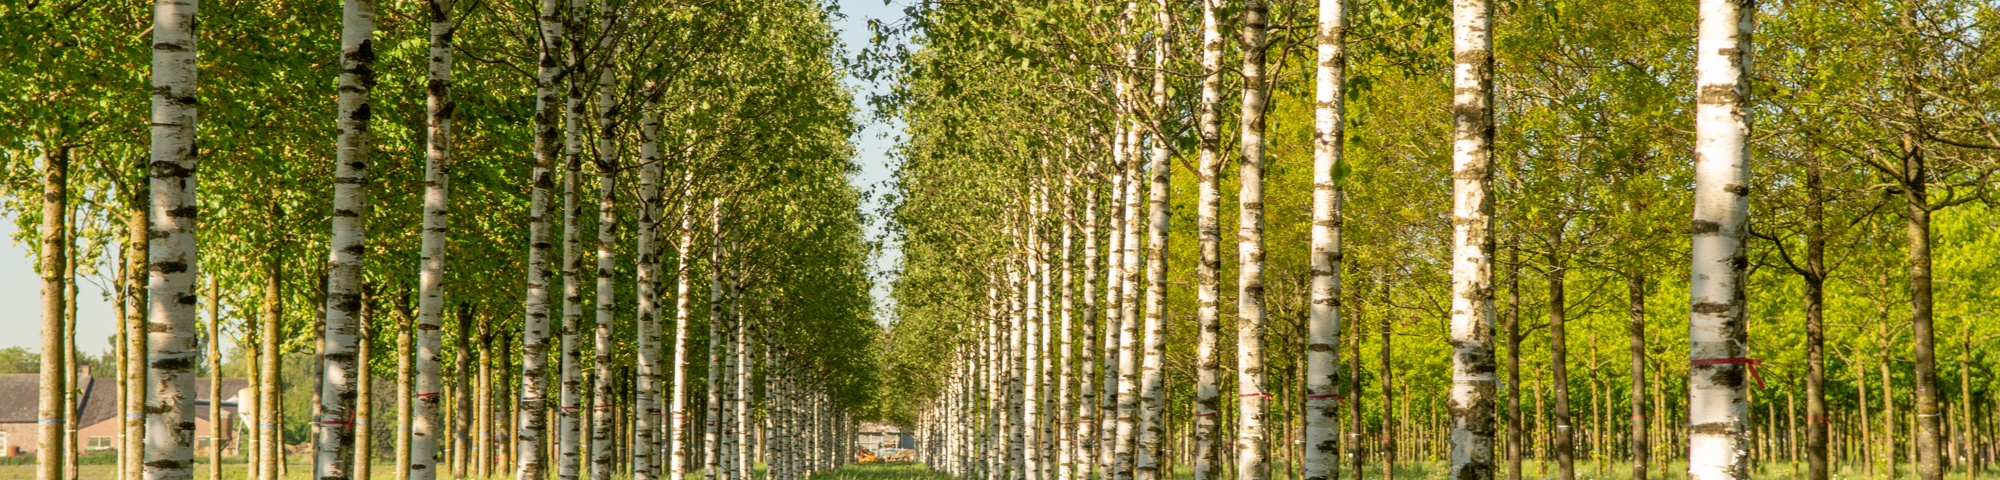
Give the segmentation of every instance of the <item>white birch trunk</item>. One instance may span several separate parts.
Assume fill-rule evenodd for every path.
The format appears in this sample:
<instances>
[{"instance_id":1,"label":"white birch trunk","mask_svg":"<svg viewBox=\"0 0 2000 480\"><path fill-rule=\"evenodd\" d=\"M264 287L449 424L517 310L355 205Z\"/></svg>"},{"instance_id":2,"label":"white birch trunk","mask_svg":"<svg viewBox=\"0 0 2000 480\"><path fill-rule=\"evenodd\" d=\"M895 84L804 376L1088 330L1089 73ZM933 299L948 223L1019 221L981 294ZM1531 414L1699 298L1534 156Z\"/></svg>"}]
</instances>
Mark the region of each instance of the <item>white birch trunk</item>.
<instances>
[{"instance_id":1,"label":"white birch trunk","mask_svg":"<svg viewBox=\"0 0 2000 480\"><path fill-rule=\"evenodd\" d=\"M1166 264L1169 213L1171 140L1166 138L1165 112L1168 105L1168 94L1166 73L1169 48L1168 36L1159 33L1173 31L1172 17L1167 0L1159 0L1155 14L1157 30L1153 36L1155 58L1152 91L1151 163L1147 168L1150 179L1148 189L1149 208L1146 255L1146 277L1142 353L1138 374L1138 411L1134 477L1140 480L1156 480L1162 477L1161 468L1164 432L1163 419L1165 404L1163 383L1165 292L1168 268Z\"/></svg>"},{"instance_id":2,"label":"white birch trunk","mask_svg":"<svg viewBox=\"0 0 2000 480\"><path fill-rule=\"evenodd\" d=\"M632 426L631 467L634 480L652 480L658 476L654 455L659 418L658 394L659 386L659 303L656 284L659 280L661 264L656 243L661 210L661 191L662 163L659 142L660 117L654 109L654 98L648 97L640 126L640 177L638 189L638 209L636 283L637 311L636 328L637 346L634 417Z\"/></svg>"},{"instance_id":3,"label":"white birch trunk","mask_svg":"<svg viewBox=\"0 0 2000 480\"><path fill-rule=\"evenodd\" d=\"M1106 267L1103 318L1103 358L1101 362L1102 376L1098 445L1098 479L1112 479L1116 464L1118 405L1118 390L1122 309L1120 305L1123 251L1125 247L1123 233L1123 199L1125 195L1121 159L1126 145L1123 122L1119 120L1114 143L1114 157L1105 175L1110 178L1109 201L1107 215L1111 221L1105 233L1107 238Z\"/></svg>"},{"instance_id":4,"label":"white birch trunk","mask_svg":"<svg viewBox=\"0 0 2000 480\"><path fill-rule=\"evenodd\" d=\"M1313 200L1310 265L1311 270L1304 431L1304 477L1308 480L1329 480L1337 477L1339 459L1338 374L1341 325L1342 197L1344 158L1344 113L1346 0L1319 0L1316 38L1317 62L1315 73Z\"/></svg>"},{"instance_id":5,"label":"white birch trunk","mask_svg":"<svg viewBox=\"0 0 2000 480\"><path fill-rule=\"evenodd\" d=\"M1749 479L1747 410L1749 402L1747 386L1754 367L1746 357L1747 332L1743 326L1746 300L1744 278L1748 205L1748 124L1749 66L1754 11L1741 1L1705 0L1700 2L1697 42L1697 80L1695 193L1692 220L1689 352L1691 362L1689 386L1689 476L1694 480Z\"/></svg>"},{"instance_id":6,"label":"white birch trunk","mask_svg":"<svg viewBox=\"0 0 2000 480\"><path fill-rule=\"evenodd\" d=\"M577 199L579 179L582 175L581 162L582 140L579 129L585 115L581 86L577 73L581 66L581 42L571 42L567 62L570 73L565 74L566 91L564 125L563 220L561 273L563 284L562 310L560 320L560 347L556 447L556 477L561 480L576 480L579 474L580 448L580 399L582 380L580 371L581 353L578 343L581 325L582 307L580 271L583 251L580 232L577 222L582 209ZM564 20L572 20L582 6L580 0L571 0Z\"/></svg>"},{"instance_id":7,"label":"white birch trunk","mask_svg":"<svg viewBox=\"0 0 2000 480\"><path fill-rule=\"evenodd\" d=\"M1266 317L1263 288L1263 163L1263 117L1267 99L1265 69L1267 6L1264 0L1248 0L1242 21L1241 42L1244 53L1242 64L1243 85L1240 115L1241 149L1239 200L1239 258L1237 339L1239 404L1237 467L1239 479L1264 480L1269 479L1268 450L1265 428L1268 389L1265 384L1263 334Z\"/></svg>"},{"instance_id":8,"label":"white birch trunk","mask_svg":"<svg viewBox=\"0 0 2000 480\"><path fill-rule=\"evenodd\" d=\"M556 84L561 66L555 58L564 48L563 28L558 0L541 0L538 21L541 34L536 82L536 108L534 118L534 147L529 214L529 245L519 381L516 442L516 480L542 480L546 474L545 452L547 444L547 383L544 376L549 334L549 228L547 216L549 209L549 189L553 186L552 169L560 139L556 123Z\"/></svg>"},{"instance_id":9,"label":"white birch trunk","mask_svg":"<svg viewBox=\"0 0 2000 480\"><path fill-rule=\"evenodd\" d=\"M667 477L671 480L683 480L689 462L687 449L688 431L691 425L687 416L688 368L690 364L692 272L693 258L689 255L693 242L694 217L690 206L691 202L683 201L680 213L680 235L677 248L676 293L676 316L673 351L674 365L673 378L674 384L671 394L668 425L669 430L668 449L669 458Z\"/></svg>"},{"instance_id":10,"label":"white birch trunk","mask_svg":"<svg viewBox=\"0 0 2000 480\"><path fill-rule=\"evenodd\" d=\"M194 413L195 318L196 210L197 152L196 148L197 88L197 24L198 0L157 0L153 20L150 139L151 161L148 177L150 194L146 340L146 371L144 407L145 413L143 472L144 480L191 480ZM42 410L44 452L58 451L54 442L61 438L62 425L50 420L58 418L50 392L45 389ZM42 383L58 381L61 364L43 366ZM60 324L60 304L45 312L44 324ZM63 473L44 465L40 470L41 480L53 480ZM44 341L44 356L62 347L60 343ZM44 275L55 275L55 267L44 268Z\"/></svg>"},{"instance_id":11,"label":"white birch trunk","mask_svg":"<svg viewBox=\"0 0 2000 480\"><path fill-rule=\"evenodd\" d=\"M736 438L734 455L737 478L747 480L751 478L754 462L755 429L751 417L751 388L754 366L751 362L748 340L752 337L750 330L752 323L742 314L742 287L739 280L732 303L732 318L736 326L733 344L735 381L734 385Z\"/></svg>"},{"instance_id":12,"label":"white birch trunk","mask_svg":"<svg viewBox=\"0 0 2000 480\"><path fill-rule=\"evenodd\" d=\"M1494 241L1491 231L1493 202L1489 196L1493 130L1492 99L1491 6L1487 0L1456 0L1453 5L1454 47L1454 72L1453 191L1454 195L1451 316L1450 337L1453 348L1452 384L1446 404L1450 410L1450 475L1454 478L1493 478L1497 362L1494 344L1491 263Z\"/></svg>"},{"instance_id":13,"label":"white birch trunk","mask_svg":"<svg viewBox=\"0 0 2000 480\"><path fill-rule=\"evenodd\" d=\"M1023 314L1025 323L1021 327L1025 372L1018 377L1025 382L1022 401L1022 427L1025 445L1023 460L1025 464L1024 478L1041 480L1043 461L1040 454L1039 426L1041 421L1040 389L1042 376L1039 372L1040 362L1042 319L1040 315L1040 276L1036 247L1039 243L1039 222L1035 215L1038 209L1031 201L1026 230L1026 239L1022 249L1024 256L1022 264L1027 270L1025 277Z\"/></svg>"},{"instance_id":14,"label":"white birch trunk","mask_svg":"<svg viewBox=\"0 0 2000 480\"><path fill-rule=\"evenodd\" d=\"M721 358L723 345L720 326L723 322L721 304L724 289L721 277L722 251L721 202L716 198L711 207L711 246L709 267L710 279L707 370L706 395L706 425L704 429L704 480L716 480L720 461L718 457L720 452L721 402Z\"/></svg>"},{"instance_id":15,"label":"white birch trunk","mask_svg":"<svg viewBox=\"0 0 2000 480\"><path fill-rule=\"evenodd\" d=\"M362 319L364 253L366 248L366 217L370 211L368 186L372 138L370 126L370 91L375 82L373 33L375 28L375 5L373 0L346 0L343 8L337 125L337 150L329 263L326 279L324 333L316 443L315 467L320 480L343 480L353 476L355 391L358 375L356 357Z\"/></svg>"},{"instance_id":16,"label":"white birch trunk","mask_svg":"<svg viewBox=\"0 0 2000 480\"><path fill-rule=\"evenodd\" d=\"M613 354L615 310L617 227L617 172L620 166L618 143L619 104L616 96L617 80L611 45L613 36L604 33L599 40L600 57L599 62L597 128L599 207L596 253L594 353L595 375L589 411L591 415L590 480L610 480L616 465L613 439L616 427L612 385L615 375L610 360ZM609 32L617 10L607 5L601 5L599 32Z\"/></svg>"},{"instance_id":17,"label":"white birch trunk","mask_svg":"<svg viewBox=\"0 0 2000 480\"><path fill-rule=\"evenodd\" d=\"M1097 431L1099 410L1096 374L1100 330L1097 326L1097 303L1095 288L1098 254L1097 231L1097 189L1086 181L1082 189L1084 193L1082 226L1083 256L1079 269L1082 273L1080 295L1084 302L1079 321L1082 330L1079 334L1078 391L1080 395L1075 422L1076 454L1074 459L1077 478L1094 478L1091 473L1096 462L1099 444Z\"/></svg>"},{"instance_id":18,"label":"white birch trunk","mask_svg":"<svg viewBox=\"0 0 2000 480\"><path fill-rule=\"evenodd\" d=\"M1221 200L1218 184L1221 165L1220 115L1223 44L1218 11L1222 0L1202 0L1201 52L1200 64L1204 75L1201 82L1197 124L1199 151L1197 165L1196 234L1197 238L1196 309L1197 336L1195 358L1195 402L1192 423L1194 446L1191 476L1193 480L1212 480L1220 477L1217 440L1220 409L1218 345L1220 340L1219 306L1220 236L1219 212Z\"/></svg>"},{"instance_id":19,"label":"white birch trunk","mask_svg":"<svg viewBox=\"0 0 2000 480\"><path fill-rule=\"evenodd\" d=\"M416 340L414 395L412 409L408 474L409 480L436 480L442 417L442 389L441 368L443 315L445 306L444 266L449 224L449 185L452 165L453 117L455 102L452 97L452 53L456 24L450 16L453 0L428 0L430 32L426 119L427 133L424 204L420 245L420 262ZM462 358L467 352L460 351L456 354ZM459 322L471 321L460 317Z\"/></svg>"},{"instance_id":20,"label":"white birch trunk","mask_svg":"<svg viewBox=\"0 0 2000 480\"><path fill-rule=\"evenodd\" d=\"M1497 362L1494 355L1493 315L1490 255L1492 251L1490 182L1492 124L1490 6L1485 0L1467 0L1454 3L1455 59L1454 131L1453 136L1454 221L1453 292L1451 335L1453 347L1453 384L1447 401L1450 411L1451 474L1469 478L1493 478L1493 444Z\"/></svg>"},{"instance_id":21,"label":"white birch trunk","mask_svg":"<svg viewBox=\"0 0 2000 480\"><path fill-rule=\"evenodd\" d=\"M1058 441L1057 450L1059 469L1057 479L1062 480L1076 480L1078 475L1074 443L1078 438L1070 427L1079 421L1071 408L1074 377L1073 345L1074 285L1072 248L1074 240L1074 213L1069 180L1065 179L1062 195L1062 206L1060 234L1060 302L1058 383L1055 395L1056 404L1053 410L1056 416ZM954 411L945 417L946 422L958 418Z\"/></svg>"}]
</instances>

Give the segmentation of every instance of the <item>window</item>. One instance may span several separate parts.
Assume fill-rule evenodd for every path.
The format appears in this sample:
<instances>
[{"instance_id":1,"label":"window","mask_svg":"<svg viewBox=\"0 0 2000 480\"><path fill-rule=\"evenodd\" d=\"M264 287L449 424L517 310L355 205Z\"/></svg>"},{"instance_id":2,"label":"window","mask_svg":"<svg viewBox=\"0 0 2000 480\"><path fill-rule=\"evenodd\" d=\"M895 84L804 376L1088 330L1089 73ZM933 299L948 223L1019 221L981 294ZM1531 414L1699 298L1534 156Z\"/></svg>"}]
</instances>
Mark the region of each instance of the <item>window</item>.
<instances>
[{"instance_id":1,"label":"window","mask_svg":"<svg viewBox=\"0 0 2000 480\"><path fill-rule=\"evenodd\" d=\"M93 436L88 438L86 450L94 450L111 449L115 447L114 442L114 437L108 436Z\"/></svg>"}]
</instances>

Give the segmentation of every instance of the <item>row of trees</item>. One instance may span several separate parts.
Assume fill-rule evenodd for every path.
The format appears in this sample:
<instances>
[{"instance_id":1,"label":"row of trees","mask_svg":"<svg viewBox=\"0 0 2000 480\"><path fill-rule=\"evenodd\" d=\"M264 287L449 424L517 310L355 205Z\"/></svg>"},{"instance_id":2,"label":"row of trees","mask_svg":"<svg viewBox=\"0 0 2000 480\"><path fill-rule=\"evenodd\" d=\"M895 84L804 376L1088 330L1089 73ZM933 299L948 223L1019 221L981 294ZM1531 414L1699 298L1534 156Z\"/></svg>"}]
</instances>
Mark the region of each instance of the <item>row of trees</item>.
<instances>
[{"instance_id":1,"label":"row of trees","mask_svg":"<svg viewBox=\"0 0 2000 480\"><path fill-rule=\"evenodd\" d=\"M543 0L528 2L346 1L210 5L170 2L34 2L0 7L7 52L4 145L8 210L39 255L43 279L41 480L75 478L71 406L76 284L90 280L116 293L123 444L119 479L189 479L197 436L225 438L219 400L208 405L218 430L194 432L196 371L223 375L224 345L253 386L241 400L252 479L276 480L286 467L282 445L311 438L314 478L368 479L378 439L394 445L395 479L488 476L510 469L521 479L564 478L749 478L753 462L768 462L772 478L800 478L848 460L855 420L877 389L867 256L848 139L856 130L826 6L812 2L682 2ZM285 366L309 367L310 415L284 411ZM151 92L151 118L136 115L142 92ZM210 399L235 396L211 381ZM212 478L222 478L218 441Z\"/></svg>"},{"instance_id":2,"label":"row of trees","mask_svg":"<svg viewBox=\"0 0 2000 480\"><path fill-rule=\"evenodd\" d=\"M904 253L888 362L899 373L887 415L920 426L929 464L971 478L1159 478L1183 462L1197 479L1362 476L1363 461L1380 461L1385 479L1400 456L1438 459L1448 478L1521 478L1526 459L1569 480L1580 458L1623 462L1633 478L1658 477L1681 461L1689 478L1744 478L1781 460L1810 479L1840 472L1895 477L1906 460L1921 479L1979 472L1996 457L1989 343L2000 225L1992 200L2000 139L1994 39L2000 12L1986 2L1483 2L1210 1L1043 4L991 0L920 5L905 22L881 25L874 74L898 86L877 100L906 122L893 210ZM1221 231L1236 229L1236 259L1224 261Z\"/></svg>"}]
</instances>

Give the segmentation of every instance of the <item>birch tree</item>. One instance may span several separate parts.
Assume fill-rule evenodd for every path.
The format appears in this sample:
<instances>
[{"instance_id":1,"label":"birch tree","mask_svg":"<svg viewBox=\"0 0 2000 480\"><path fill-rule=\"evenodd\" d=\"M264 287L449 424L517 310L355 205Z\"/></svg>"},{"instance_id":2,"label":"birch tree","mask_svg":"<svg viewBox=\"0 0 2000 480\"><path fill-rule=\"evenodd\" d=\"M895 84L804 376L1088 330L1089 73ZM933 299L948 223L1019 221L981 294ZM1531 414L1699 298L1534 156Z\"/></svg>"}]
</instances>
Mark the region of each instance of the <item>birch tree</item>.
<instances>
[{"instance_id":1,"label":"birch tree","mask_svg":"<svg viewBox=\"0 0 2000 480\"><path fill-rule=\"evenodd\" d=\"M1345 104L1344 100L1346 56L1345 40L1347 17L1346 0L1319 0L1317 10L1314 127L1313 201L1310 262L1312 270L1310 294L1306 382L1304 477L1311 480L1328 480L1336 477L1339 454L1338 349L1341 344L1341 237L1343 222L1341 183L1344 179Z\"/></svg>"},{"instance_id":2,"label":"birch tree","mask_svg":"<svg viewBox=\"0 0 2000 480\"><path fill-rule=\"evenodd\" d=\"M144 408L146 415L143 479L148 480L189 480L192 476L195 358L195 266L197 261L196 184L199 161L196 151L198 0L162 0L155 3L152 46L151 147L149 226L146 363L149 367ZM56 370L45 364L43 375L45 392ZM53 275L55 265L44 254L44 275ZM61 435L44 425L44 443ZM43 465L41 472L50 480L61 473ZM43 353L48 355L60 346L45 343ZM42 411L43 422L54 416L51 410ZM51 444L45 444L46 451L55 451Z\"/></svg>"},{"instance_id":3,"label":"birch tree","mask_svg":"<svg viewBox=\"0 0 2000 480\"><path fill-rule=\"evenodd\" d=\"M1749 60L1754 12L1742 3L1719 0L1703 0L1700 4L1696 54L1697 73L1694 211L1692 217L1689 353L1689 474L1692 479L1709 480L1749 478L1746 376L1755 375L1755 361L1746 357L1747 330L1743 327L1746 300L1744 280L1749 183L1747 158L1749 131L1747 112Z\"/></svg>"},{"instance_id":4,"label":"birch tree","mask_svg":"<svg viewBox=\"0 0 2000 480\"><path fill-rule=\"evenodd\" d=\"M344 2L341 41L339 111L335 122L339 133L329 262L325 286L325 340L322 358L315 463L315 470L322 480L345 480L353 476L355 392L359 366L356 361L363 307L362 271L366 244L366 223L370 208L368 188L371 156L370 91L375 83L373 34L375 29L375 9L374 0L348 0Z\"/></svg>"},{"instance_id":5,"label":"birch tree","mask_svg":"<svg viewBox=\"0 0 2000 480\"><path fill-rule=\"evenodd\" d=\"M1494 247L1490 190L1493 125L1492 100L1491 5L1485 0L1458 0L1453 3L1454 58L1453 137L1453 227L1451 337L1453 347L1452 386L1448 403L1451 410L1451 477L1456 478L1493 478L1493 448L1497 361L1494 354L1491 257ZM1384 342L1387 347L1387 324L1385 319Z\"/></svg>"},{"instance_id":6,"label":"birch tree","mask_svg":"<svg viewBox=\"0 0 2000 480\"><path fill-rule=\"evenodd\" d=\"M415 328L417 348L415 363L417 371L413 395L414 404L410 426L410 444L407 475L409 480L433 480L437 478L440 434L450 433L441 428L443 383L440 372L443 350L441 334L445 304L444 265L450 223L449 192L453 160L453 116L456 106L453 96L453 48L457 24L451 15L455 0L426 0L429 24L428 74L426 108L426 141L418 302ZM460 317L460 340L455 356L460 360L454 376L460 378L468 374L464 360L468 355L463 338L467 319ZM468 394L460 381L457 396L464 397ZM460 400L460 417L468 405ZM468 446L461 443L456 447L461 451ZM465 473L462 466L457 471L462 478Z\"/></svg>"},{"instance_id":7,"label":"birch tree","mask_svg":"<svg viewBox=\"0 0 2000 480\"><path fill-rule=\"evenodd\" d=\"M1266 436L1267 396L1264 369L1264 325L1265 319L1263 264L1264 259L1263 228L1264 112L1267 100L1265 69L1268 6L1264 0L1248 0L1243 12L1240 40L1243 56L1241 69L1243 82L1239 117L1241 149L1239 190L1237 363L1238 409L1237 469L1239 477L1248 480L1266 480L1269 476L1269 453Z\"/></svg>"},{"instance_id":8,"label":"birch tree","mask_svg":"<svg viewBox=\"0 0 2000 480\"><path fill-rule=\"evenodd\" d=\"M1197 244L1196 283L1195 403L1193 410L1193 463L1191 473L1193 480L1211 480L1219 478L1217 431L1220 408L1218 344L1220 340L1219 279L1221 266L1219 213L1221 198L1218 182L1222 162L1220 113L1223 51L1219 0L1202 0L1201 49L1200 65L1202 70L1197 126L1199 149L1196 172L1196 232Z\"/></svg>"},{"instance_id":9,"label":"birch tree","mask_svg":"<svg viewBox=\"0 0 2000 480\"><path fill-rule=\"evenodd\" d=\"M564 49L562 10L557 0L541 0L538 18L540 37L536 75L536 102L533 122L534 136L534 151L530 176L529 239L524 321L521 334L521 353L518 424L515 440L519 453L516 462L516 480L543 480L547 470L543 453L546 442L547 420L541 413L546 409L547 386L544 374L549 336L549 228L547 216L549 209L549 189L554 185L552 168L560 143L557 123L556 86L563 72L557 57Z\"/></svg>"}]
</instances>

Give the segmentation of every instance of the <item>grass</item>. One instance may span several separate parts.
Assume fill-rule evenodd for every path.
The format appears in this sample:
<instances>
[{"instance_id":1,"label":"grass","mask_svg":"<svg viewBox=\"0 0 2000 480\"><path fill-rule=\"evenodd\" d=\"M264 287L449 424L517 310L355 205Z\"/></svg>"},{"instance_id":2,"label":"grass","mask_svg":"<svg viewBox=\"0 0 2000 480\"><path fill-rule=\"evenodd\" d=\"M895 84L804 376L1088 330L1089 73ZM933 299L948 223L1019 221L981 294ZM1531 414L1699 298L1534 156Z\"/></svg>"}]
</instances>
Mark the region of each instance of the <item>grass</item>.
<instances>
[{"instance_id":1,"label":"grass","mask_svg":"<svg viewBox=\"0 0 2000 480\"><path fill-rule=\"evenodd\" d=\"M951 476L931 470L925 465L908 462L875 462L862 464L853 464L837 469L813 475L809 480L953 480Z\"/></svg>"}]
</instances>

